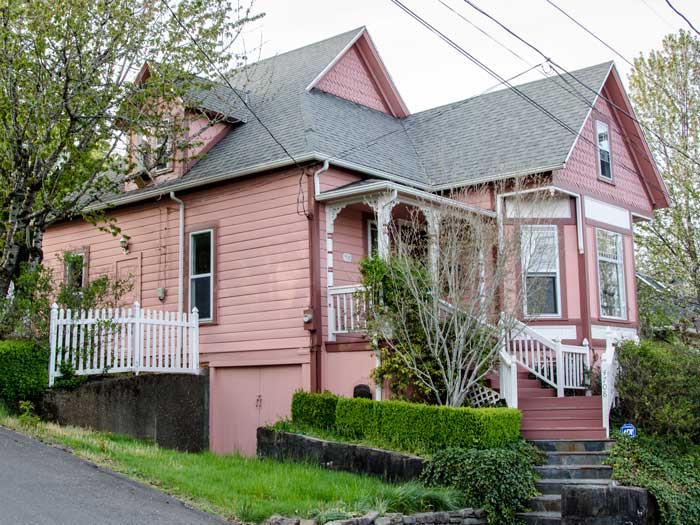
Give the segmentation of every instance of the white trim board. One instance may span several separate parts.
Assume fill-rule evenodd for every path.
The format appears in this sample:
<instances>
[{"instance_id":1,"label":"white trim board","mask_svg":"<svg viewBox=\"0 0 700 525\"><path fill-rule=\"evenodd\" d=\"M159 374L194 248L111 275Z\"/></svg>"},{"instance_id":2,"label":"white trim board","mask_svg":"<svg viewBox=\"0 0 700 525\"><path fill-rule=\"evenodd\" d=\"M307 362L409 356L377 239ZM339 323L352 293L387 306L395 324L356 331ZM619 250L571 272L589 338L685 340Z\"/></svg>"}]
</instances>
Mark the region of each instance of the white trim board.
<instances>
[{"instance_id":1,"label":"white trim board","mask_svg":"<svg viewBox=\"0 0 700 525\"><path fill-rule=\"evenodd\" d=\"M577 340L577 329L575 325L554 325L550 326L540 325L527 325L533 330L545 337L549 339L572 340Z\"/></svg>"},{"instance_id":2,"label":"white trim board","mask_svg":"<svg viewBox=\"0 0 700 525\"><path fill-rule=\"evenodd\" d=\"M591 330L591 335L593 339L606 339L607 331L607 327L611 330L614 338L629 339L633 339L637 337L637 330L633 328L615 326L599 325L592 325Z\"/></svg>"},{"instance_id":3,"label":"white trim board","mask_svg":"<svg viewBox=\"0 0 700 525\"><path fill-rule=\"evenodd\" d=\"M627 209L603 202L586 196L584 199L584 211L586 218L602 223L629 230L631 229L630 214Z\"/></svg>"}]
</instances>

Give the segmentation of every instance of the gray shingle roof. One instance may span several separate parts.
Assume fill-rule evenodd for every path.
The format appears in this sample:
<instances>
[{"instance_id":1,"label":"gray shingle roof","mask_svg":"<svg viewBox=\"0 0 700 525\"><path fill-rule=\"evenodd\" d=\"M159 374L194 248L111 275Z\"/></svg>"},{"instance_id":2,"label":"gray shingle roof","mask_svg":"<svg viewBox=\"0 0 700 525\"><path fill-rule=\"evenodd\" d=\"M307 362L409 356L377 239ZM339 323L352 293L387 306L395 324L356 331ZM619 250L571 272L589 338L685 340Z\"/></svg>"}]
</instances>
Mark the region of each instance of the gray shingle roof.
<instances>
[{"instance_id":1,"label":"gray shingle roof","mask_svg":"<svg viewBox=\"0 0 700 525\"><path fill-rule=\"evenodd\" d=\"M509 88L425 111L400 119L314 89L307 93L306 88L364 28L359 28L311 45L258 62L238 72L230 82L247 95L249 105L275 136L295 158L331 157L371 170L374 175L400 179L427 189L461 185L517 174L534 173L563 165L576 137ZM181 179L131 192L128 196L157 193L233 176L253 167L289 159L249 111L235 100L230 88L218 85L211 95L201 95L211 109L231 114L241 122ZM544 107L576 132L581 129L595 95L572 80L553 77L518 86L519 90ZM609 62L573 72L577 78L597 91L601 89L613 63Z\"/></svg>"}]
</instances>

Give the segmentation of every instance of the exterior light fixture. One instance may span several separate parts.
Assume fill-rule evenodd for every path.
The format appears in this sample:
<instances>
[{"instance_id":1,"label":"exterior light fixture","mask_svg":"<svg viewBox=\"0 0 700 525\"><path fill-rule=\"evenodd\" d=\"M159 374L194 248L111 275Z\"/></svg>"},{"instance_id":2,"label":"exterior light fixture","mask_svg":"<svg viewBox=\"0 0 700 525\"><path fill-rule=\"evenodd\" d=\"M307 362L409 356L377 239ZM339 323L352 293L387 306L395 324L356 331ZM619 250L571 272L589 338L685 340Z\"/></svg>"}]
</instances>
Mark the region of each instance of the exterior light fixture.
<instances>
[{"instance_id":1,"label":"exterior light fixture","mask_svg":"<svg viewBox=\"0 0 700 525\"><path fill-rule=\"evenodd\" d=\"M129 245L130 247L129 237L125 235L122 235L119 241L120 246L124 254L129 254Z\"/></svg>"}]
</instances>

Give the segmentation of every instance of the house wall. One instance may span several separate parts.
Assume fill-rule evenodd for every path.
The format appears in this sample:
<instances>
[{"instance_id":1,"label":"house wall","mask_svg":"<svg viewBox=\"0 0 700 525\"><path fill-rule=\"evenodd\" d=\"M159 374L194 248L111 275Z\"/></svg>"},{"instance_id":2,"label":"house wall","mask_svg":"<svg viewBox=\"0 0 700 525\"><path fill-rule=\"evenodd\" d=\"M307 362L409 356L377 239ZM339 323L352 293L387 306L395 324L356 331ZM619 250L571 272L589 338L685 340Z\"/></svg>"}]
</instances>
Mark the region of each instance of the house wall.
<instances>
[{"instance_id":1,"label":"house wall","mask_svg":"<svg viewBox=\"0 0 700 525\"><path fill-rule=\"evenodd\" d=\"M235 449L254 451L255 427L246 427L242 435L230 432L230 426L239 413L258 411L261 421L288 416L292 392L297 388L310 388L310 336L303 324L303 315L310 303L310 256L307 217L297 212L297 196L299 189L299 171L288 170L235 181L178 196L186 202L185 227L188 232L209 228L215 230L215 317L212 323L202 323L200 330L201 362L210 368L211 410L211 448L218 452L229 452ZM164 196L163 199L116 210L110 213L124 233L131 237L130 255L123 255L117 239L82 221L63 223L50 228L44 238L45 259L60 279L63 274L58 256L65 250L84 249L88 252L88 279L104 274L115 275L119 261L133 260L139 290L129 300L139 300L144 307L172 311L177 309L178 269L178 206ZM249 375L253 377L247 396L233 396L229 381L246 381ZM166 289L165 301L159 301L155 293L160 286ZM257 396L262 396L262 407L258 407ZM186 278L185 307L188 295Z\"/></svg>"}]
</instances>

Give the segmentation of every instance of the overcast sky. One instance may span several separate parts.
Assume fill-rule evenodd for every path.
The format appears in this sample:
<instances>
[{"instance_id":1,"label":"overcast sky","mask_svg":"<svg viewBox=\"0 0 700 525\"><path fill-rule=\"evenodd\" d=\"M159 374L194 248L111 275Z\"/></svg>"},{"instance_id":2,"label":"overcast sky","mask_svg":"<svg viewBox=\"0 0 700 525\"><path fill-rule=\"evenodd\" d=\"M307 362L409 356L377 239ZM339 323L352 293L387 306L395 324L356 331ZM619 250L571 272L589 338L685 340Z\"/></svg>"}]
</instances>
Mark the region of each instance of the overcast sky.
<instances>
[{"instance_id":1,"label":"overcast sky","mask_svg":"<svg viewBox=\"0 0 700 525\"><path fill-rule=\"evenodd\" d=\"M270 56L308 44L360 26L366 26L409 109L414 112L462 99L483 92L498 82L451 48L388 0L256 0L257 9L266 13L265 18L246 29L246 43L248 47L262 43L262 57ZM545 0L471 0L570 71L613 59L625 80L630 68L625 62L559 12ZM629 59L659 46L664 35L689 26L670 9L664 0L551 0ZM510 78L541 62L542 58L461 0L403 0L403 2L503 77ZM700 0L671 0L698 27L700 23ZM513 81L518 83L543 78L537 69ZM505 49L458 16L461 15L511 50ZM441 1L450 6L457 14L444 6Z\"/></svg>"}]
</instances>

